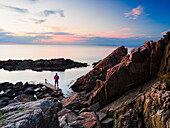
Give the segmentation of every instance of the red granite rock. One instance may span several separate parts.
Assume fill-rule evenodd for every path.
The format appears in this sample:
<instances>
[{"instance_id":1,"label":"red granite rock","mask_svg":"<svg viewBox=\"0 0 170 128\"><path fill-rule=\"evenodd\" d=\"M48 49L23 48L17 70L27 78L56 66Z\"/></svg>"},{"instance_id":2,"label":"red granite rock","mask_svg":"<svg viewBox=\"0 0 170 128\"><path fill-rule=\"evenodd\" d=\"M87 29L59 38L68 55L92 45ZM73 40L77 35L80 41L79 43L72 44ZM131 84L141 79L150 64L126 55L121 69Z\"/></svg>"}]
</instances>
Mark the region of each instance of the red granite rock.
<instances>
[{"instance_id":1,"label":"red granite rock","mask_svg":"<svg viewBox=\"0 0 170 128\"><path fill-rule=\"evenodd\" d=\"M130 54L129 59L127 57L122 59L122 62L107 70L106 80L103 83L98 89L94 91L90 98L90 101L92 104L98 102L102 104L105 104L116 99L122 95L123 93L140 85L157 76L159 72L160 67L162 71L166 72L170 70L169 67L170 67L169 60L170 54L169 50L170 48L169 46L170 42L169 38L165 38L160 40L155 43L154 41L146 42L144 46L141 46L132 50ZM167 60L165 65L161 64L161 59L164 64L163 60Z\"/></svg>"}]
</instances>

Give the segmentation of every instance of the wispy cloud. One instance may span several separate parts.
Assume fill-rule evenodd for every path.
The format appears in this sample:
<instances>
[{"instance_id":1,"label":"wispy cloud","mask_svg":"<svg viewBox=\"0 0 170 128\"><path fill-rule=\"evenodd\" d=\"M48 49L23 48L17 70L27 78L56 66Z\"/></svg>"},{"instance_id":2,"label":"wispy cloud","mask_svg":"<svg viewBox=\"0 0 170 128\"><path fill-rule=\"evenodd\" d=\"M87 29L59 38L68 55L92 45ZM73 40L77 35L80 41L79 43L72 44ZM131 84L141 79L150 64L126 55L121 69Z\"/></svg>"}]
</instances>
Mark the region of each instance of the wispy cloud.
<instances>
[{"instance_id":1,"label":"wispy cloud","mask_svg":"<svg viewBox=\"0 0 170 128\"><path fill-rule=\"evenodd\" d=\"M62 17L66 17L64 15L64 11L59 9L55 10L45 10L43 11L43 15L47 17L48 16L54 14L58 14Z\"/></svg>"},{"instance_id":2,"label":"wispy cloud","mask_svg":"<svg viewBox=\"0 0 170 128\"><path fill-rule=\"evenodd\" d=\"M45 22L47 20L45 19L30 19L36 24L40 24Z\"/></svg>"},{"instance_id":3,"label":"wispy cloud","mask_svg":"<svg viewBox=\"0 0 170 128\"><path fill-rule=\"evenodd\" d=\"M49 35L44 36L42 35L37 35L31 36L33 35L25 36L17 36L13 33L9 32L4 31L6 30L0 29L0 44L16 44L14 43L19 44L17 43L21 44L19 43L24 44L29 44L35 42L33 41L38 41L42 39L47 40L47 39L51 39L53 37Z\"/></svg>"},{"instance_id":4,"label":"wispy cloud","mask_svg":"<svg viewBox=\"0 0 170 128\"><path fill-rule=\"evenodd\" d=\"M67 27L69 26L53 26L45 25L42 27L44 27L51 30L51 31L56 32L61 32L71 30L76 30L80 29L80 27L72 26Z\"/></svg>"},{"instance_id":5,"label":"wispy cloud","mask_svg":"<svg viewBox=\"0 0 170 128\"><path fill-rule=\"evenodd\" d=\"M137 17L141 15L143 11L143 9L140 5L138 6L137 7L132 9L130 12L126 13L124 13L126 18L127 17L130 19L137 19Z\"/></svg>"},{"instance_id":6,"label":"wispy cloud","mask_svg":"<svg viewBox=\"0 0 170 128\"><path fill-rule=\"evenodd\" d=\"M29 12L28 9L20 8L12 6L4 5L0 5L2 6L13 11L21 13L28 13Z\"/></svg>"}]
</instances>

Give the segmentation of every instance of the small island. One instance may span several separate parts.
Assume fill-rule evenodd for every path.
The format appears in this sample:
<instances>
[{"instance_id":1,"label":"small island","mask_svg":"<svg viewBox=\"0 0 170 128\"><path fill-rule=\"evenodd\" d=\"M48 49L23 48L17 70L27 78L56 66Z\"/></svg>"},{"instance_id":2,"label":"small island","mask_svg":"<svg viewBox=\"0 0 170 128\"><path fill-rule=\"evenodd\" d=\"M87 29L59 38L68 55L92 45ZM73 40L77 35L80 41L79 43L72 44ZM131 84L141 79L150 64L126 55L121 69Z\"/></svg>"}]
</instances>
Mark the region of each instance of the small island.
<instances>
[{"instance_id":1,"label":"small island","mask_svg":"<svg viewBox=\"0 0 170 128\"><path fill-rule=\"evenodd\" d=\"M67 69L83 67L87 67L88 65L89 64L85 63L76 62L70 59L58 58L60 59L42 60L44 59L37 60L33 61L35 60L14 60L0 61L0 69L2 69L10 71L23 70L29 69L35 71L65 71Z\"/></svg>"}]
</instances>

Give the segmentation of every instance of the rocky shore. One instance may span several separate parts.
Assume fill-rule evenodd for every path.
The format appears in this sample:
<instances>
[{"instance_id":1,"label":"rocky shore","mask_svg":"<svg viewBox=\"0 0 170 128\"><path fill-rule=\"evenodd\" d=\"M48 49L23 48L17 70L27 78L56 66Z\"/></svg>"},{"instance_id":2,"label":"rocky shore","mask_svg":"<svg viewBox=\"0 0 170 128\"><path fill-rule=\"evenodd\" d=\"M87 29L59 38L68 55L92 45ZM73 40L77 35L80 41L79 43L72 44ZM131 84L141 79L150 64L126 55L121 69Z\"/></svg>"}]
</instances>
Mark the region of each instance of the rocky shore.
<instances>
[{"instance_id":1,"label":"rocky shore","mask_svg":"<svg viewBox=\"0 0 170 128\"><path fill-rule=\"evenodd\" d=\"M5 70L11 71L18 70L24 70L28 69L36 71L65 71L65 69L69 69L79 67L86 67L88 66L87 63L74 62L74 61L69 59L59 58L60 59L43 60L43 59L32 61L34 60L14 60L0 61L0 69L3 68Z\"/></svg>"},{"instance_id":2,"label":"rocky shore","mask_svg":"<svg viewBox=\"0 0 170 128\"><path fill-rule=\"evenodd\" d=\"M69 97L63 97L61 90L54 92L39 85L26 84L18 83L14 85L7 83L0 83L1 94L0 125L3 128L23 128L27 127L34 128L97 128L170 128L170 96L170 31L163 38L156 42L152 41L147 42L142 46L133 49L129 55L127 53L127 49L123 46L119 47L108 56L96 64L93 70L78 79L72 87L73 90L79 92ZM27 95L24 98L23 95Z\"/></svg>"},{"instance_id":3,"label":"rocky shore","mask_svg":"<svg viewBox=\"0 0 170 128\"><path fill-rule=\"evenodd\" d=\"M0 127L5 128L33 128L37 127L42 128L54 128L59 127L57 112L61 110L63 106L58 102L63 98L63 94L61 89L60 89L55 92L39 84L38 85L25 83L19 82L15 84L14 84L6 82L4 83L0 83Z\"/></svg>"},{"instance_id":4,"label":"rocky shore","mask_svg":"<svg viewBox=\"0 0 170 128\"><path fill-rule=\"evenodd\" d=\"M40 84L31 84L27 83L23 84L22 82L19 82L15 84L10 83L6 82L4 83L0 83L0 108L7 106L8 104L20 102L25 102L36 101L47 97L51 97L55 100L62 99L63 95L61 89L56 92L52 91L52 90L45 87Z\"/></svg>"}]
</instances>

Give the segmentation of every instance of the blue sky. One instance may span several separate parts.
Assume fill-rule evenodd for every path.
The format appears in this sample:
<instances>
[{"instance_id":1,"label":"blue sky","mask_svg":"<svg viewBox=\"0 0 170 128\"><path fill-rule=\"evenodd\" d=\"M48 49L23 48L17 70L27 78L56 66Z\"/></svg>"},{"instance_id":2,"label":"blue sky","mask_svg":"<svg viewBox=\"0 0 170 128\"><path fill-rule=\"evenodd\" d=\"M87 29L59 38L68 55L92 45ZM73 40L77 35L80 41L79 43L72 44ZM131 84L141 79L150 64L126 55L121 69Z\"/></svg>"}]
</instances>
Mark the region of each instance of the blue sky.
<instances>
[{"instance_id":1,"label":"blue sky","mask_svg":"<svg viewBox=\"0 0 170 128\"><path fill-rule=\"evenodd\" d=\"M170 30L170 16L169 18L170 11L169 9L170 1L166 0L163 1L159 0L47 0L1 0L0 3L0 44L71 44L94 45L116 45L137 46L142 45L146 41L153 40L157 40L161 38L163 33Z\"/></svg>"}]
</instances>

